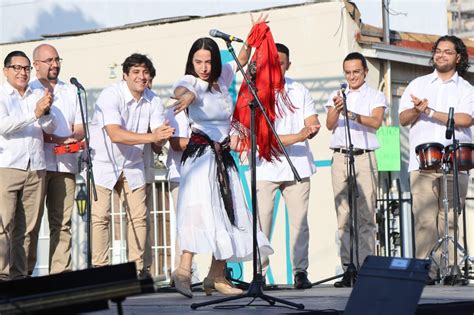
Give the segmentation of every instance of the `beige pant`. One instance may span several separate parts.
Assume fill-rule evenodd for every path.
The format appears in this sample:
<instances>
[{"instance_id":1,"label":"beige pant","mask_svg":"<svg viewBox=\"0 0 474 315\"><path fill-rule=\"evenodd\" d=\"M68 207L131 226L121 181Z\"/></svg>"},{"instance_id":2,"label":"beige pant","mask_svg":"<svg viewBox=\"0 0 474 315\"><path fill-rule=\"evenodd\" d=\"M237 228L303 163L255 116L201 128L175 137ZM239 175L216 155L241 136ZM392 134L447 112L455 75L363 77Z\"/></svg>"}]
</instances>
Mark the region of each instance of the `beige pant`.
<instances>
[{"instance_id":1,"label":"beige pant","mask_svg":"<svg viewBox=\"0 0 474 315\"><path fill-rule=\"evenodd\" d=\"M427 258L440 237L444 235L445 212L443 203L444 195L443 177L442 173L434 173L414 171L410 173L410 184L412 196L412 209L415 221L415 234L416 258L423 259ZM454 225L453 220L453 175L448 173L448 183L447 187L448 197L449 235L453 236L453 229ZM463 207L467 193L469 176L467 174L459 173L459 191L461 202L461 208ZM453 247L450 241L449 252L449 262L453 263ZM432 277L434 274L435 268L432 268Z\"/></svg>"},{"instance_id":2,"label":"beige pant","mask_svg":"<svg viewBox=\"0 0 474 315\"><path fill-rule=\"evenodd\" d=\"M307 272L308 264L309 230L307 217L309 201L310 185L310 178L304 178L301 182L293 181L272 182L270 181L257 181L257 191L258 211L259 219L263 233L270 239L271 231L273 224L273 214L275 206L275 198L277 190L280 190L288 210L288 214L290 227L290 242L291 258L294 274L301 272ZM262 266L265 274L269 264L269 257L263 257Z\"/></svg>"},{"instance_id":3,"label":"beige pant","mask_svg":"<svg viewBox=\"0 0 474 315\"><path fill-rule=\"evenodd\" d=\"M40 209L44 188L45 170L35 171L7 168L0 168L0 259L0 279L4 280L25 277L28 273L27 253L29 253L31 239L36 239L38 235L33 235L35 232L35 227L39 217ZM11 250L15 247L15 251Z\"/></svg>"},{"instance_id":4,"label":"beige pant","mask_svg":"<svg viewBox=\"0 0 474 315\"><path fill-rule=\"evenodd\" d=\"M123 175L122 175L117 182L114 189L119 195L125 207L127 218L128 260L136 262L137 271L142 271L144 268L144 260L145 246L147 235L147 215L145 185L132 191L129 187L128 183ZM95 266L104 266L110 263L109 255L110 243L111 199L112 191L106 188L96 185L98 201L92 200L92 264Z\"/></svg>"},{"instance_id":5,"label":"beige pant","mask_svg":"<svg viewBox=\"0 0 474 315\"><path fill-rule=\"evenodd\" d=\"M153 237L151 219L151 213L153 209L153 184L147 182L145 190L146 196L147 218L147 233L145 246L144 259L144 270L150 271L153 262L152 247L153 241Z\"/></svg>"},{"instance_id":6,"label":"beige pant","mask_svg":"<svg viewBox=\"0 0 474 315\"><path fill-rule=\"evenodd\" d=\"M360 267L367 255L374 255L376 230L375 215L376 191L378 180L378 174L376 161L374 152L370 152L354 156L354 163L359 196L356 201L358 234L358 239L356 239L354 234L353 253L353 262L357 268L357 261ZM350 240L350 228L351 224L350 220L348 176L348 170L349 168L348 159L344 153L335 152L333 155L332 168L331 166L332 181L338 224L338 230L340 242L340 250L341 262L344 270L351 261L350 256L351 243ZM356 251L356 241L358 245L358 261Z\"/></svg>"},{"instance_id":7,"label":"beige pant","mask_svg":"<svg viewBox=\"0 0 474 315\"><path fill-rule=\"evenodd\" d=\"M46 203L50 233L49 260L49 272L52 274L64 272L72 270L71 247L71 218L74 205L76 183L74 174L59 172L46 171L45 196L40 211L40 215L36 228L35 235L38 236L41 225L41 219L44 209L44 203ZM36 262L38 238L31 240L30 252L28 258L28 270L30 274L33 272Z\"/></svg>"}]
</instances>

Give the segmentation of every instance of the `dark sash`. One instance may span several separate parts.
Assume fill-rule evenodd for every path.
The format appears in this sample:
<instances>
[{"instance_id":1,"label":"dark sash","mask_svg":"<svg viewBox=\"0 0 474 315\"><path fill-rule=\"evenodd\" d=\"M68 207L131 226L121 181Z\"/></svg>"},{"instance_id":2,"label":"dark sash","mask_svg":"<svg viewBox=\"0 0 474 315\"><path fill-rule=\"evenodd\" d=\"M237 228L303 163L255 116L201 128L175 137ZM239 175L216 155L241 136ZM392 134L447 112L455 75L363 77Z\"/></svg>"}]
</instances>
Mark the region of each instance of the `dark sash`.
<instances>
[{"instance_id":1,"label":"dark sash","mask_svg":"<svg viewBox=\"0 0 474 315\"><path fill-rule=\"evenodd\" d=\"M229 176L227 170L232 167L237 170L235 162L230 153L230 138L228 137L224 139L221 143L212 141L207 134L201 131L193 128L189 143L183 153L181 162L183 165L187 158L193 158L195 159L203 155L205 149L209 146L214 154L217 167L217 179L220 188L220 192L227 215L232 225L234 225L235 219L231 189L229 181ZM198 198L201 196L195 196Z\"/></svg>"}]
</instances>

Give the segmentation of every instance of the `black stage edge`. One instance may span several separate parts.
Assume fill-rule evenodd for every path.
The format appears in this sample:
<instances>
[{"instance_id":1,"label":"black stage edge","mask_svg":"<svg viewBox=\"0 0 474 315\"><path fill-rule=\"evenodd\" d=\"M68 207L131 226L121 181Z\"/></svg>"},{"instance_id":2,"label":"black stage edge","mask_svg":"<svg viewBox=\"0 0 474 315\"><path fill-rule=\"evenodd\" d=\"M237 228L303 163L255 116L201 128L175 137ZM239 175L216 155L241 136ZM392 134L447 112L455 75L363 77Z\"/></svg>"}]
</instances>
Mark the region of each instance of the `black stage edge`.
<instances>
[{"instance_id":1,"label":"black stage edge","mask_svg":"<svg viewBox=\"0 0 474 315\"><path fill-rule=\"evenodd\" d=\"M109 299L118 304L118 314L122 313L121 302L128 296L154 292L152 279L141 281L137 279L135 263L122 264L64 273L9 281L0 283L0 314L71 314L105 309L109 307Z\"/></svg>"},{"instance_id":2,"label":"black stage edge","mask_svg":"<svg viewBox=\"0 0 474 315\"><path fill-rule=\"evenodd\" d=\"M414 314L415 315L470 315L474 314L474 301L472 302L462 302L444 303L422 304L418 305ZM345 311L333 310L316 310L312 311L303 311L299 313L305 314L318 315L336 314L343 315ZM399 314L402 315L408 315L406 314Z\"/></svg>"}]
</instances>

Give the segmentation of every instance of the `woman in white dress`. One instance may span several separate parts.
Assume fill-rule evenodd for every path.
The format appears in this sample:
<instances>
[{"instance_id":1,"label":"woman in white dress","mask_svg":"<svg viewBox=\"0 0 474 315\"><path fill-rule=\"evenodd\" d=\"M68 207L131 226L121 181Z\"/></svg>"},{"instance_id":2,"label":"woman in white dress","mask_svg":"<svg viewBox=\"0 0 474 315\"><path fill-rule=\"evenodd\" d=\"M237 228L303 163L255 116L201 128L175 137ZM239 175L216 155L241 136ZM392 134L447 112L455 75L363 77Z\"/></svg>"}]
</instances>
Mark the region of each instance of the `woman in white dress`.
<instances>
[{"instance_id":1,"label":"woman in white dress","mask_svg":"<svg viewBox=\"0 0 474 315\"><path fill-rule=\"evenodd\" d=\"M239 261L250 260L253 254L252 229L252 217L246 203L236 167L230 153L230 149L236 149L238 145L237 136L229 137L231 119L234 107L228 90L238 69L235 61L222 65L219 48L215 41L209 38L200 38L194 42L189 53L186 68L186 74L175 86L174 94L178 100L175 105L175 113L187 109L192 129L191 139L183 154L181 173L181 180L177 208L177 236L182 253L179 266L172 274L172 280L178 292L191 298L193 293L190 288L192 256L196 253L213 253L213 259L209 273L202 283L205 291L208 296L214 289L226 295L242 294L242 290L233 287L224 276L225 261ZM273 253L268 240L262 232L258 230L257 239L261 257ZM244 45L238 57L242 65L246 64L250 55L250 48Z\"/></svg>"}]
</instances>

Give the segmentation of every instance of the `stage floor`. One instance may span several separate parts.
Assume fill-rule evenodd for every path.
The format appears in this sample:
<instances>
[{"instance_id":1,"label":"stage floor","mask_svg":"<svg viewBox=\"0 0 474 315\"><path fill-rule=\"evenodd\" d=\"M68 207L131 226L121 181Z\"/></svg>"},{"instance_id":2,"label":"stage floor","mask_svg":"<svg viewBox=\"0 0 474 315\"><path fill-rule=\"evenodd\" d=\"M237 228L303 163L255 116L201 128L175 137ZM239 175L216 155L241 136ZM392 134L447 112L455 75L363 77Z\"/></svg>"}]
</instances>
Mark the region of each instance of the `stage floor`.
<instances>
[{"instance_id":1,"label":"stage floor","mask_svg":"<svg viewBox=\"0 0 474 315\"><path fill-rule=\"evenodd\" d=\"M218 306L208 306L199 308L193 312L204 314L210 313L217 314L228 313L241 314L256 314L261 311L265 314L303 313L307 312L315 314L325 310L340 311L344 310L352 289L348 288L335 288L331 285L325 284L306 290L294 290L290 287L280 286L275 290L267 290L263 293L296 303L302 303L306 308L302 311L292 309L278 303L273 306L267 306L268 303L260 299L255 300L250 306L244 306L253 300L246 298L231 302L223 303ZM139 296L129 297L123 302L123 308L124 314L180 314L194 311L189 307L193 303L198 303L225 297L215 292L212 297L208 297L200 290L194 293L194 299L188 299L177 293L171 292L161 292ZM419 304L442 304L460 302L471 302L474 309L474 284L466 286L425 286ZM95 312L91 314L105 315L117 314L116 304L112 303L110 310ZM456 311L449 314L458 314Z\"/></svg>"}]
</instances>

